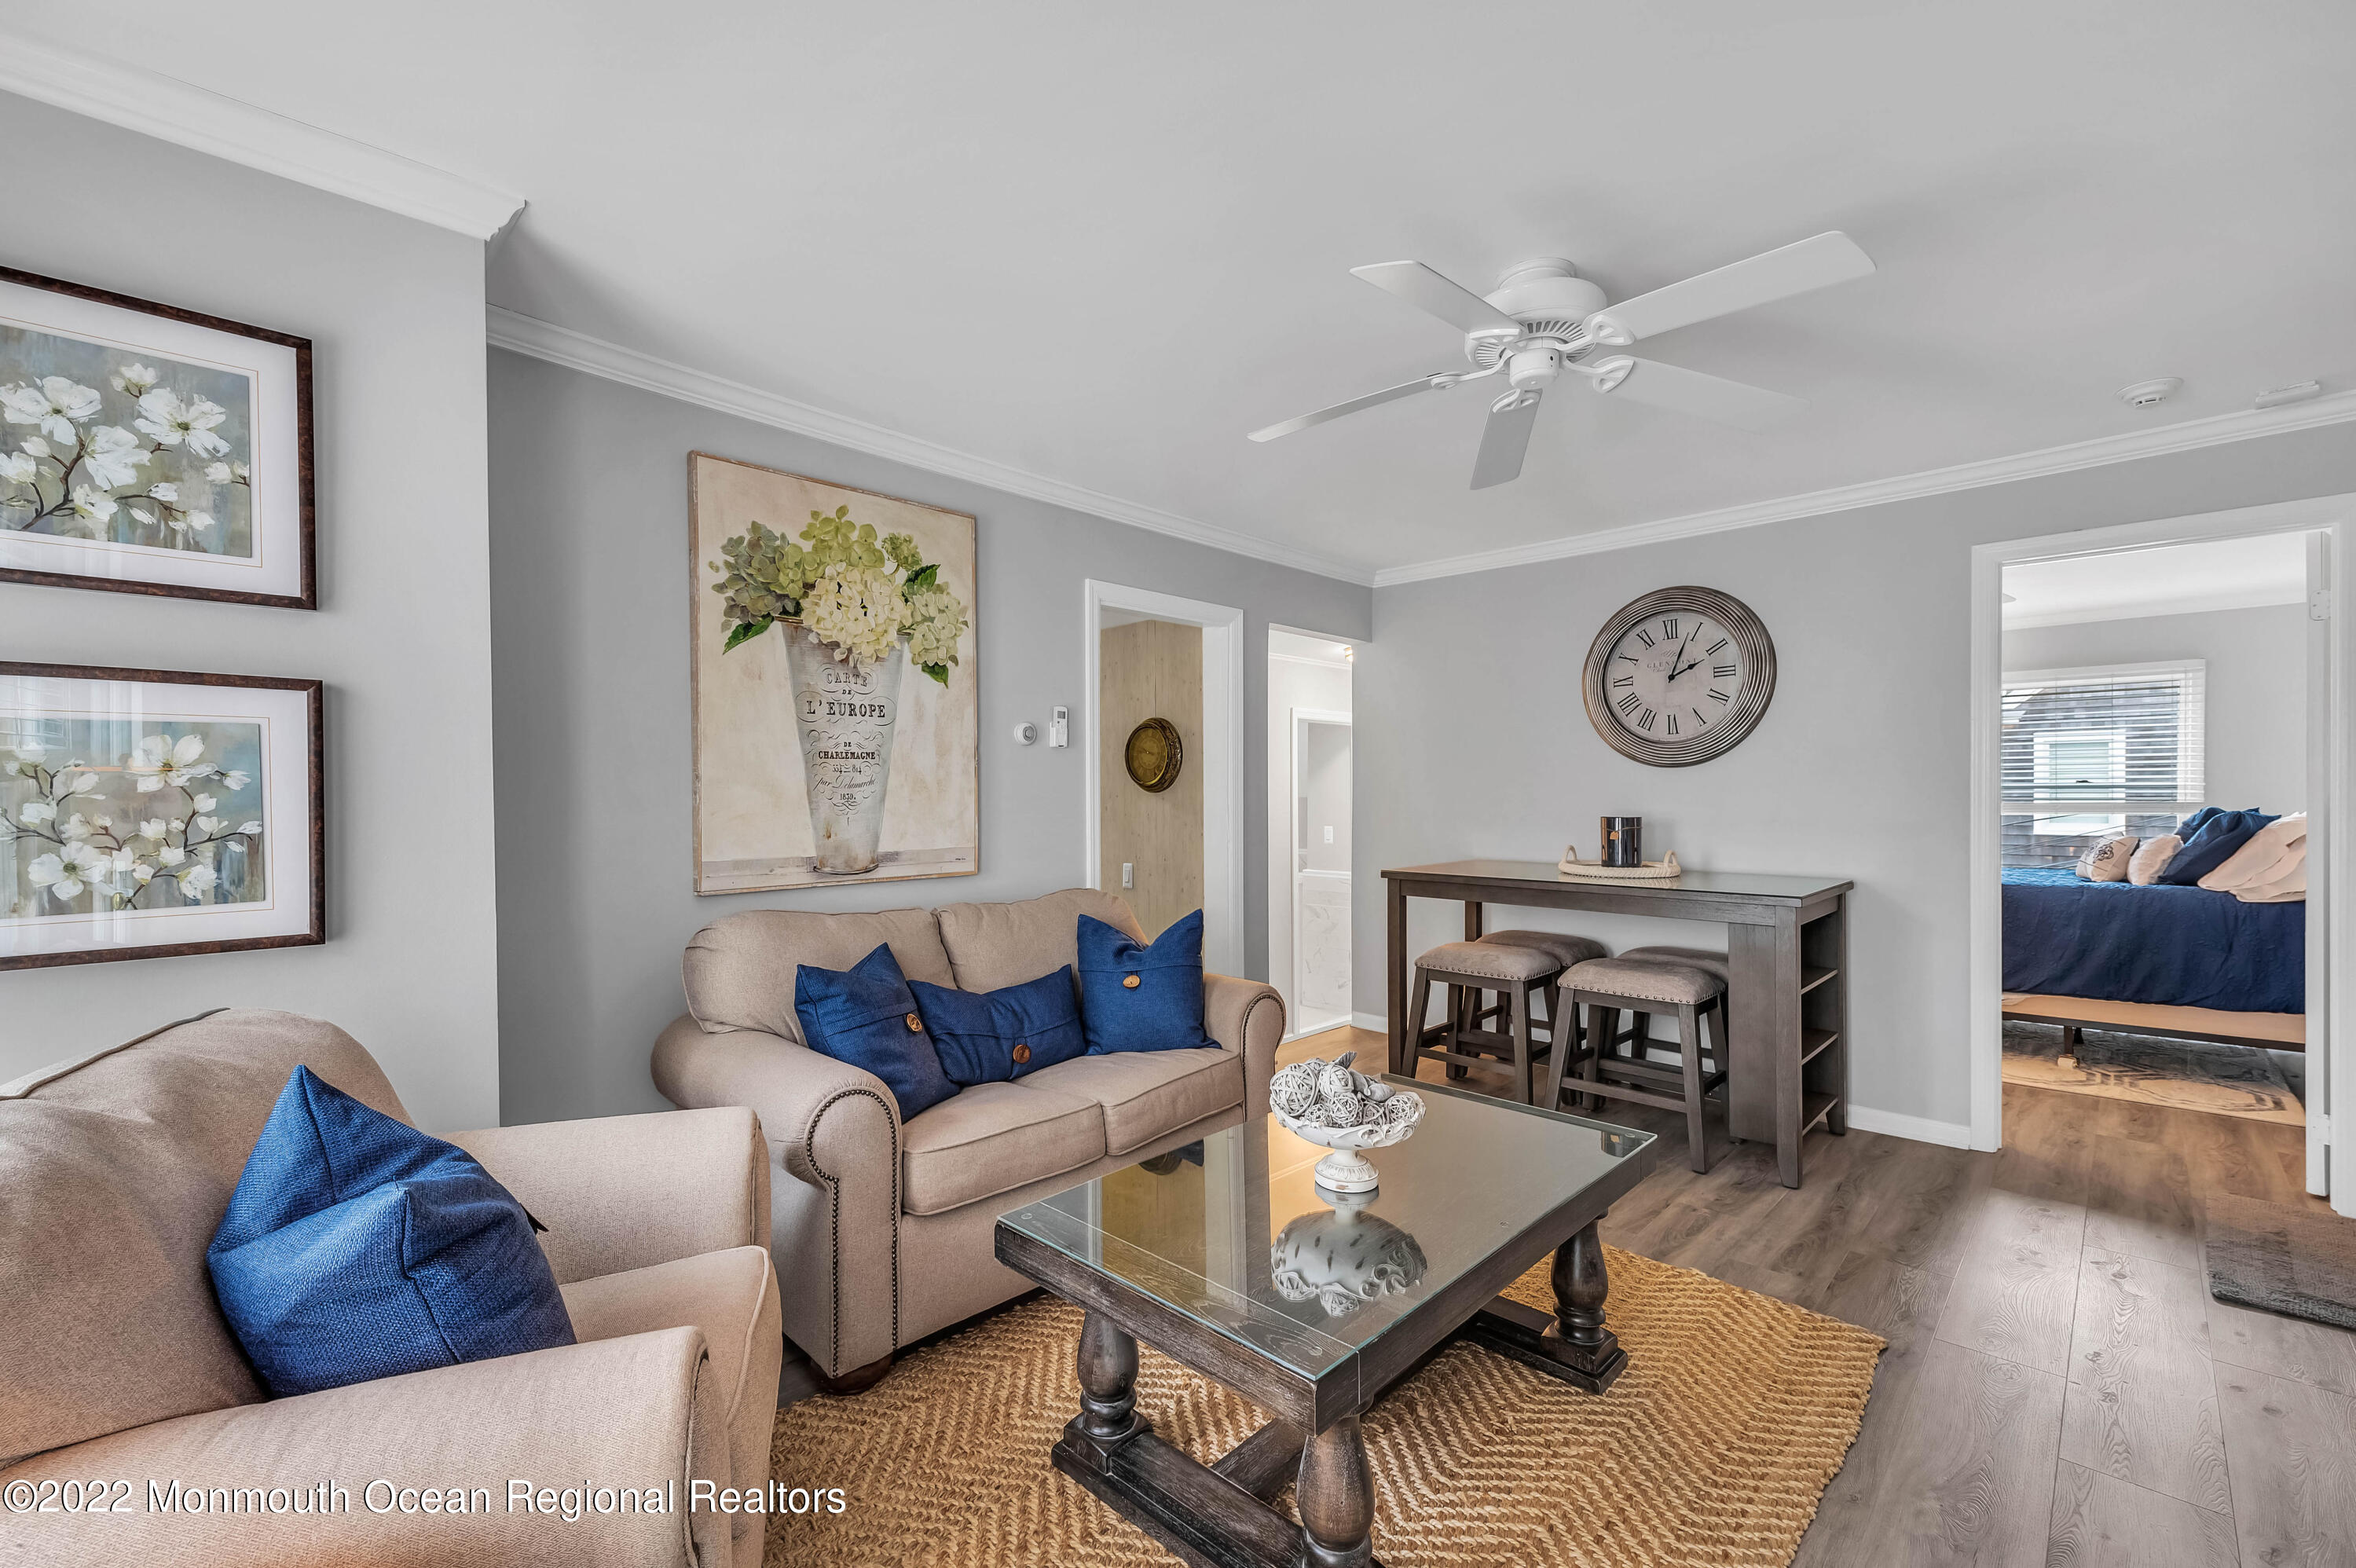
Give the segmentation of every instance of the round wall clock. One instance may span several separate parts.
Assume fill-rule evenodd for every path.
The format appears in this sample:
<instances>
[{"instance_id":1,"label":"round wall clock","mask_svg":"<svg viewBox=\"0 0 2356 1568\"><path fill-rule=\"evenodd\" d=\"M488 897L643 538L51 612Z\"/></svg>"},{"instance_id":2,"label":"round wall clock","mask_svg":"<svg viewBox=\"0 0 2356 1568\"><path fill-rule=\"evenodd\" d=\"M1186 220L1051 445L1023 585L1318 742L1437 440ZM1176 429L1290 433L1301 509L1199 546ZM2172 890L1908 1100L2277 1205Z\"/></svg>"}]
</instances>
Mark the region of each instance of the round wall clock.
<instances>
[{"instance_id":1,"label":"round wall clock","mask_svg":"<svg viewBox=\"0 0 2356 1568\"><path fill-rule=\"evenodd\" d=\"M1734 747L1756 726L1772 697L1776 671L1774 647L1761 620L1741 602L1716 590L1688 585L1656 589L1627 604L1603 625L1587 656L1583 685L1588 715L1602 739L1623 756L1655 767L1681 767L1704 762Z\"/></svg>"},{"instance_id":2,"label":"round wall clock","mask_svg":"<svg viewBox=\"0 0 2356 1568\"><path fill-rule=\"evenodd\" d=\"M1148 792L1162 792L1175 783L1183 765L1183 746L1178 729L1165 718L1151 717L1140 724L1131 733L1125 746L1125 767L1131 779Z\"/></svg>"}]
</instances>

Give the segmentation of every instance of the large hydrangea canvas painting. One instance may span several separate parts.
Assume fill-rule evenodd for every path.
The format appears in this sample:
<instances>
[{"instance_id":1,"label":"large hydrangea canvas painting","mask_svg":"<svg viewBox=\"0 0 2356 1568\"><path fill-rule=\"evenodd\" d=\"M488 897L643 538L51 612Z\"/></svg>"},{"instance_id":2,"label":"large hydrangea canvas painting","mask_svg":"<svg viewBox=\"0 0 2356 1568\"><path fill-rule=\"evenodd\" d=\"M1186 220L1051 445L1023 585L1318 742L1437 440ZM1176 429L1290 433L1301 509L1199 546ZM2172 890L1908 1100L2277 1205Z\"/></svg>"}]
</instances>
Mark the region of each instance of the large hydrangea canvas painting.
<instances>
[{"instance_id":1,"label":"large hydrangea canvas painting","mask_svg":"<svg viewBox=\"0 0 2356 1568\"><path fill-rule=\"evenodd\" d=\"M700 894L962 875L979 871L978 711L975 662L975 523L971 517L704 454L691 455L691 575L695 767L695 880Z\"/></svg>"},{"instance_id":2,"label":"large hydrangea canvas painting","mask_svg":"<svg viewBox=\"0 0 2356 1568\"><path fill-rule=\"evenodd\" d=\"M321 940L318 799L320 683L316 682L0 663L0 969Z\"/></svg>"},{"instance_id":3,"label":"large hydrangea canvas painting","mask_svg":"<svg viewBox=\"0 0 2356 1568\"><path fill-rule=\"evenodd\" d=\"M305 340L0 268L0 578L309 607L311 597L307 344Z\"/></svg>"}]
</instances>

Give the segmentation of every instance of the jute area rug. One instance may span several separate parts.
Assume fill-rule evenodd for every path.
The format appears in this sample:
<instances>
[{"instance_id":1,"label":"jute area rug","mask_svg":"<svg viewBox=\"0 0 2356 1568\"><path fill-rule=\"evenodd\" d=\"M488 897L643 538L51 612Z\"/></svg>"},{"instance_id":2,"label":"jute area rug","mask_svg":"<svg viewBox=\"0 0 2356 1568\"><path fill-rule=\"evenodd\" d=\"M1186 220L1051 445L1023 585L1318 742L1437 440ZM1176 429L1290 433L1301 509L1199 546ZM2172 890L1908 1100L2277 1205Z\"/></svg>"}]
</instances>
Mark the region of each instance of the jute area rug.
<instances>
[{"instance_id":1,"label":"jute area rug","mask_svg":"<svg viewBox=\"0 0 2356 1568\"><path fill-rule=\"evenodd\" d=\"M1663 1568L1780 1568L1788 1563L1858 1428L1883 1340L1867 1331L1686 1270L1609 1249L1609 1320L1633 1360L1609 1394L1596 1398L1486 1350L1457 1343L1393 1390L1364 1419L1377 1499L1375 1550L1387 1568L1525 1564ZM872 1391L846 1400L817 1395L779 1412L773 1474L787 1486L843 1487L843 1513L771 1517L764 1568L1167 1568L1173 1561L1155 1541L1050 1466L1048 1453L1078 1404L1073 1361L1081 1313L1061 1300L1038 1299L908 1359ZM1137 1402L1161 1434L1206 1463L1239 1444L1268 1419L1238 1397L1144 1347ZM1543 1309L1551 1300L1544 1264L1517 1281L1508 1293Z\"/></svg>"}]
</instances>

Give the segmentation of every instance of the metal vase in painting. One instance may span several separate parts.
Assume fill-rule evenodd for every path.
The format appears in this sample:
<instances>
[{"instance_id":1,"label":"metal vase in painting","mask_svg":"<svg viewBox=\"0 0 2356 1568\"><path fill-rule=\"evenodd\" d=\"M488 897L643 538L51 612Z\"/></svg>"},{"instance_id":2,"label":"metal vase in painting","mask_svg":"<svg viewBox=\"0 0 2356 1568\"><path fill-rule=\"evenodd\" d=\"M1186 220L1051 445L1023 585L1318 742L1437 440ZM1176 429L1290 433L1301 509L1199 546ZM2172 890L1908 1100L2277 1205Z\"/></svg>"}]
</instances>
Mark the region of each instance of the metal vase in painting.
<instances>
[{"instance_id":1,"label":"metal vase in painting","mask_svg":"<svg viewBox=\"0 0 2356 1568\"><path fill-rule=\"evenodd\" d=\"M898 644L883 659L863 663L838 658L834 645L814 641L800 627L787 625L787 661L813 833L815 869L828 875L854 875L876 869L906 653Z\"/></svg>"}]
</instances>

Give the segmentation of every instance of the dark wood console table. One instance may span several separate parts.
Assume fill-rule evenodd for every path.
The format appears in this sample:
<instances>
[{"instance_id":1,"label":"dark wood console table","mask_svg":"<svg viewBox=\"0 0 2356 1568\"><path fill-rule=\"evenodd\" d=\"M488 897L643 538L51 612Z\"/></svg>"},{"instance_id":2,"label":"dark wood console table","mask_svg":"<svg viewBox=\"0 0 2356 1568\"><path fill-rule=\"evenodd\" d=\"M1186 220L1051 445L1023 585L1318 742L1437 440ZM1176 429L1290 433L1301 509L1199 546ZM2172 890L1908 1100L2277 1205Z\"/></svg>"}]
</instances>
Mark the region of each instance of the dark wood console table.
<instances>
[{"instance_id":1,"label":"dark wood console table","mask_svg":"<svg viewBox=\"0 0 2356 1568\"><path fill-rule=\"evenodd\" d=\"M1408 950L1407 908L1409 897L1462 901L1466 939L1483 935L1485 905L1574 909L1717 923L1727 927L1730 964L1728 1119L1732 1137L1773 1144L1783 1186L1801 1186L1800 1144L1805 1133L1820 1122L1835 1135L1847 1132L1848 1055L1846 897L1853 883L1809 876L1687 872L1672 883L1617 884L1572 879L1545 862L1472 860L1384 870L1387 891L1387 1012L1391 1071L1410 1074L1414 1064L1405 1038L1408 975L1414 955Z\"/></svg>"}]
</instances>

